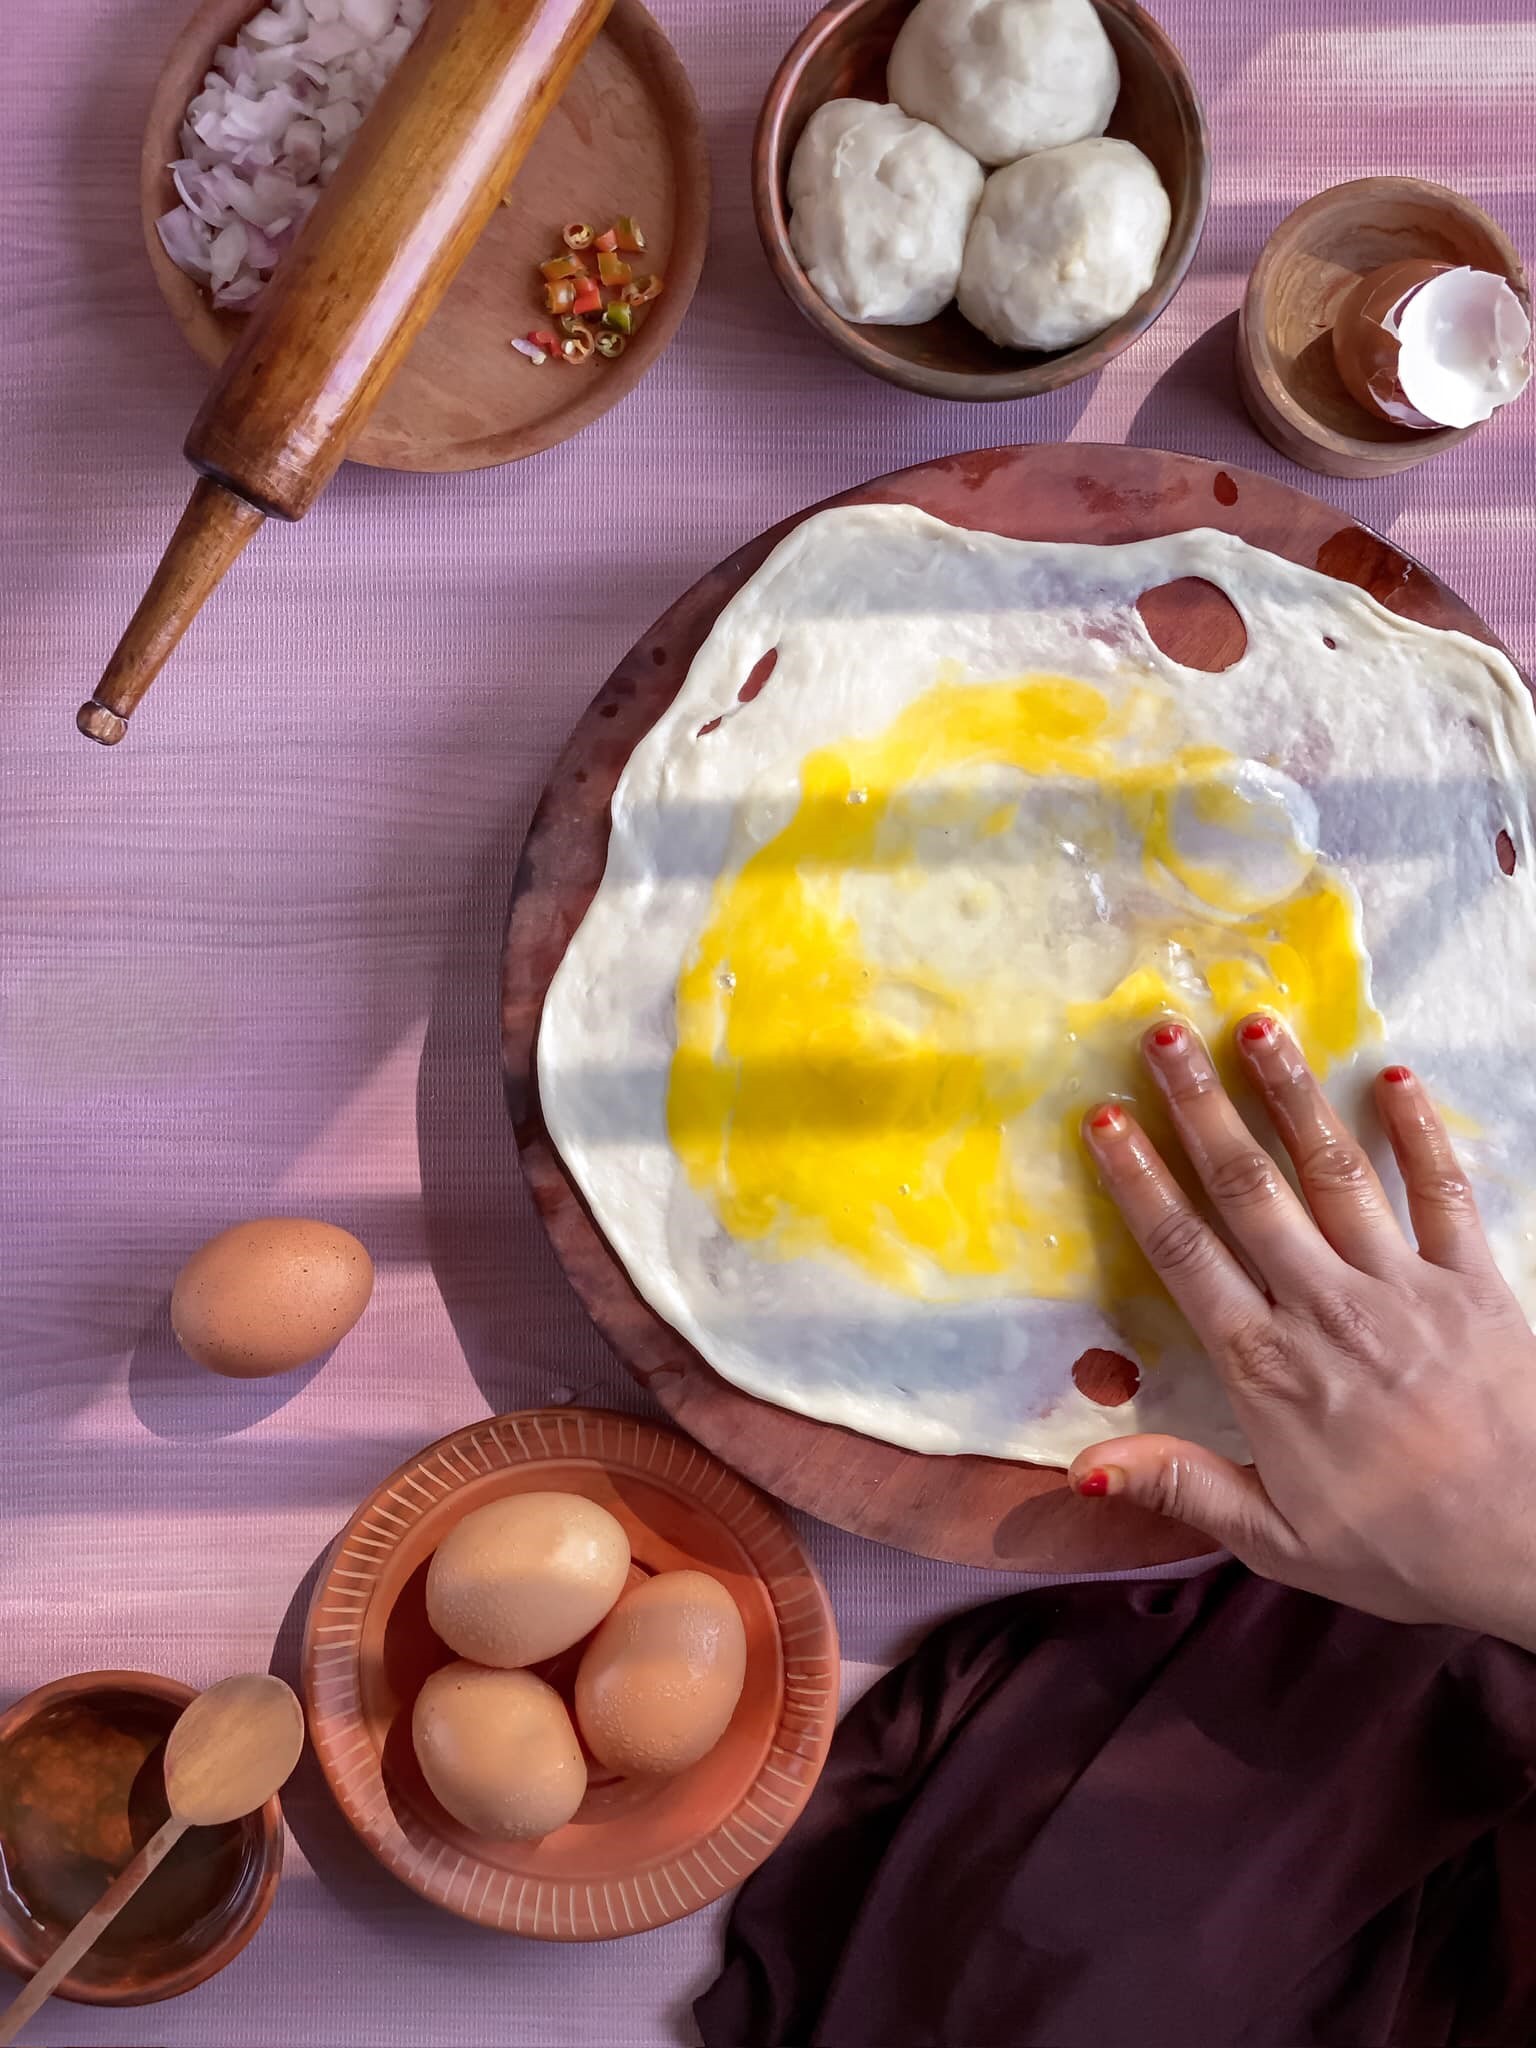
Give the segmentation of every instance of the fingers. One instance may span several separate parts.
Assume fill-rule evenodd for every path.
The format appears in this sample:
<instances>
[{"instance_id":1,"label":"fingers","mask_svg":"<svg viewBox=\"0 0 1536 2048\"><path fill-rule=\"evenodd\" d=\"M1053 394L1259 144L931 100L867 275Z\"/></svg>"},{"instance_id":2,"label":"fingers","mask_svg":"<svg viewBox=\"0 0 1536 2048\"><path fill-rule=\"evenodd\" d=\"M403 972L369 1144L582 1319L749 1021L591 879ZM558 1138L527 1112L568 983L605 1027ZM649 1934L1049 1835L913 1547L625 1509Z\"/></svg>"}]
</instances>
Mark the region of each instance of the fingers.
<instances>
[{"instance_id":1,"label":"fingers","mask_svg":"<svg viewBox=\"0 0 1536 2048\"><path fill-rule=\"evenodd\" d=\"M1318 1227L1335 1251L1357 1269L1386 1279L1401 1271L1412 1254L1367 1154L1332 1108L1291 1035L1270 1016L1257 1014L1242 1021L1235 1032L1238 1051L1297 1170L1301 1187Z\"/></svg>"},{"instance_id":2,"label":"fingers","mask_svg":"<svg viewBox=\"0 0 1536 2048\"><path fill-rule=\"evenodd\" d=\"M1200 1216L1138 1123L1115 1104L1104 1104L1086 1119L1083 1131L1106 1187L1141 1249L1209 1353L1218 1360L1227 1354L1234 1333L1268 1320L1270 1305L1211 1226Z\"/></svg>"},{"instance_id":3,"label":"fingers","mask_svg":"<svg viewBox=\"0 0 1536 2048\"><path fill-rule=\"evenodd\" d=\"M1297 1548L1294 1533L1271 1501L1257 1473L1203 1447L1171 1437L1150 1435L1113 1439L1082 1452L1069 1471L1069 1484L1088 1499L1114 1494L1195 1529L1216 1540L1256 1570L1274 1572Z\"/></svg>"},{"instance_id":4,"label":"fingers","mask_svg":"<svg viewBox=\"0 0 1536 2048\"><path fill-rule=\"evenodd\" d=\"M1337 1259L1307 1212L1268 1154L1259 1147L1218 1079L1208 1053L1195 1030L1170 1018L1144 1034L1143 1049L1189 1159L1222 1219L1278 1302L1296 1303L1335 1285Z\"/></svg>"},{"instance_id":5,"label":"fingers","mask_svg":"<svg viewBox=\"0 0 1536 2048\"><path fill-rule=\"evenodd\" d=\"M1425 1089L1408 1068L1394 1065L1378 1076L1375 1092L1377 1105L1404 1181L1410 1216L1422 1257L1434 1264L1464 1272L1486 1272L1494 1266L1471 1191L1443 1123Z\"/></svg>"}]
</instances>

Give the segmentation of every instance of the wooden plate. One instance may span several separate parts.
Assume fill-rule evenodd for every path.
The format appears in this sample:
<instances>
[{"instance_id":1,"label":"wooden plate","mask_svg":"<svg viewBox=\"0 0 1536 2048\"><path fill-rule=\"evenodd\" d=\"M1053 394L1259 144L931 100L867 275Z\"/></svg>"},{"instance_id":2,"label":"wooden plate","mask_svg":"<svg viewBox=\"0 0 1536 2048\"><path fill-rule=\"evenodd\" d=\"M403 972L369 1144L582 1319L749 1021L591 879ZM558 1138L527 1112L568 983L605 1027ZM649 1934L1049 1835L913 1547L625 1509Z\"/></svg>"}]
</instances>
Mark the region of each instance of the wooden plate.
<instances>
[{"instance_id":1,"label":"wooden plate","mask_svg":"<svg viewBox=\"0 0 1536 2048\"><path fill-rule=\"evenodd\" d=\"M499 207L350 453L350 459L383 468L418 471L468 471L517 460L562 442L599 417L633 389L669 343L691 301L702 268L709 218L709 162L697 102L676 53L639 0L614 0L606 24L536 138L515 181L511 204ZM549 324L538 292L537 264L558 247L562 224L578 218L604 222L619 213L631 213L647 231L646 265L665 277L666 287L621 358L573 367L551 360L538 369L510 348L510 338ZM172 49L150 108L140 164L141 213L149 258L163 295L192 346L210 366L223 362L243 316L213 310L202 288L166 257L154 223L179 201L166 166L180 155L179 125L219 46L255 11L255 0L204 0Z\"/></svg>"},{"instance_id":2,"label":"wooden plate","mask_svg":"<svg viewBox=\"0 0 1536 2048\"><path fill-rule=\"evenodd\" d=\"M962 1564L1027 1570L1108 1571L1198 1554L1207 1547L1185 1530L1114 1501L1083 1503L1068 1492L1061 1471L977 1457L938 1458L912 1453L764 1404L729 1385L637 1295L578 1194L542 1122L534 1060L538 1021L550 980L601 879L607 844L609 799L634 746L671 701L718 613L784 535L820 505L759 536L703 578L638 641L583 715L553 772L525 843L514 886L503 959L502 1042L507 1095L526 1176L557 1253L584 1304L628 1368L690 1434L766 1489L798 1507L861 1535ZM880 478L828 504L909 503L960 526L1039 540L1114 544L1207 525L1362 587L1398 614L1498 644L1475 614L1421 565L1332 507L1276 480L1200 460L1138 448L1067 444L979 450ZM1167 651L1195 666L1224 667L1235 657L1232 607L1208 585L1183 579L1142 600L1150 631Z\"/></svg>"},{"instance_id":3,"label":"wooden plate","mask_svg":"<svg viewBox=\"0 0 1536 2048\"><path fill-rule=\"evenodd\" d=\"M431 1445L377 1488L336 1542L308 1613L302 1676L311 1736L324 1773L347 1819L383 1865L424 1897L484 1926L560 1942L613 1939L680 1919L732 1889L769 1855L803 1808L825 1760L837 1710L838 1644L831 1608L813 1566L776 1508L699 1446L653 1424L599 1411L552 1409L486 1419ZM678 1779L643 1781L594 1772L583 1804L572 1824L535 1843L497 1842L473 1835L449 1817L428 1791L411 1748L410 1717L415 1695L428 1674L453 1658L427 1624L424 1585L431 1552L466 1512L513 1493L541 1490L574 1492L600 1502L624 1524L639 1574L698 1567L727 1586L743 1615L748 1655L745 1692L718 1748ZM568 1694L578 1655L568 1652L539 1671Z\"/></svg>"}]
</instances>

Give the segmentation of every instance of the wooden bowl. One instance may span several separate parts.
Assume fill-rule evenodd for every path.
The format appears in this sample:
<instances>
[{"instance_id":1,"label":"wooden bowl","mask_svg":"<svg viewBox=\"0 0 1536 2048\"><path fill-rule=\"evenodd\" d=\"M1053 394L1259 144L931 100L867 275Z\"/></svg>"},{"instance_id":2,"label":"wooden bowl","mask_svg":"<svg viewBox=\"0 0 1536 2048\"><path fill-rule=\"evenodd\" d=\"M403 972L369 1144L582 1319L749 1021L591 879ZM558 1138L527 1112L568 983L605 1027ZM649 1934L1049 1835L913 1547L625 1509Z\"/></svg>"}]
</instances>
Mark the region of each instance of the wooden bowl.
<instances>
[{"instance_id":1,"label":"wooden bowl","mask_svg":"<svg viewBox=\"0 0 1536 2048\"><path fill-rule=\"evenodd\" d=\"M838 1648L834 1618L816 1571L780 1512L714 1457L663 1427L606 1412L554 1409L486 1419L431 1445L377 1488L338 1539L309 1611L304 1652L304 1689L312 1738L325 1775L348 1821L383 1865L424 1897L486 1927L559 1942L613 1939L678 1920L731 1890L773 1851L806 1802L825 1760L837 1711ZM747 1681L734 1718L716 1750L675 1780L623 1779L593 1766L587 1796L571 1824L534 1843L479 1838L450 1818L425 1787L409 1733L413 1700L428 1674L454 1659L427 1622L424 1584L431 1553L466 1512L513 1493L539 1490L574 1492L600 1502L625 1525L638 1575L697 1567L726 1585L741 1612L747 1639ZM536 1668L569 1699L580 1648Z\"/></svg>"},{"instance_id":2,"label":"wooden bowl","mask_svg":"<svg viewBox=\"0 0 1536 2048\"><path fill-rule=\"evenodd\" d=\"M1192 1530L1119 1501L1081 1501L1058 1470L982 1456L926 1456L757 1400L716 1374L692 1345L642 1298L594 1219L547 1130L538 1091L537 1040L546 992L605 872L612 795L635 747L671 703L720 612L793 528L831 506L911 504L958 527L1030 540L1110 545L1210 526L1362 589L1398 615L1500 645L1474 611L1411 557L1325 502L1274 478L1158 450L1070 442L973 450L878 478L796 514L736 549L643 633L580 718L552 771L525 841L513 888L502 961L501 1042L508 1105L525 1177L568 1279L618 1357L678 1425L770 1493L852 1533L957 1564L1013 1571L1100 1573L1194 1556L1213 1547ZM1246 643L1240 620L1226 597L1199 580L1183 579L1144 594L1139 608L1152 636L1171 657L1196 667L1225 668Z\"/></svg>"},{"instance_id":3,"label":"wooden bowl","mask_svg":"<svg viewBox=\"0 0 1536 2048\"><path fill-rule=\"evenodd\" d=\"M1348 392L1335 364L1330 330L1341 302L1362 276L1386 264L1420 257L1503 274L1530 313L1530 285L1517 252L1500 227L1474 203L1449 189L1412 177L1374 177L1343 183L1313 197L1282 220L1270 236L1249 279L1240 315L1237 345L1237 377L1248 412L1264 437L1290 460L1319 473L1350 478L1381 476L1410 468L1464 439L1478 427L1416 431L1368 413Z\"/></svg>"},{"instance_id":4,"label":"wooden bowl","mask_svg":"<svg viewBox=\"0 0 1536 2048\"><path fill-rule=\"evenodd\" d=\"M709 220L709 162L697 102L676 53L639 0L614 0L608 20L527 153L507 204L499 207L350 452L350 459L386 469L457 472L498 465L540 452L580 431L630 392L667 347L692 299L703 264ZM510 347L511 338L550 324L538 289L537 264L560 246L560 226L576 217L604 222L621 213L632 214L647 231L646 263L665 277L665 287L621 358L572 367L553 359L536 368ZM172 49L152 101L140 162L140 206L149 258L162 294L195 351L211 366L223 362L244 315L213 309L204 289L166 256L154 224L178 200L167 165L180 156L179 125L220 44L231 41L260 0L204 0Z\"/></svg>"},{"instance_id":5,"label":"wooden bowl","mask_svg":"<svg viewBox=\"0 0 1536 2048\"><path fill-rule=\"evenodd\" d=\"M0 1844L5 1882L0 1885L0 1962L29 1977L168 1815L160 1762L166 1736L196 1691L180 1681L135 1671L97 1671L56 1680L27 1695L0 1716ZM159 2002L190 1990L224 1968L249 1942L271 1907L281 1869L284 1839L280 1803L275 1796L255 1813L221 1828L191 1830L59 1987L56 1995L82 2003L122 2006ZM27 1775L34 1786L46 1784L46 1801L22 1796Z\"/></svg>"},{"instance_id":6,"label":"wooden bowl","mask_svg":"<svg viewBox=\"0 0 1536 2048\"><path fill-rule=\"evenodd\" d=\"M814 288L790 246L786 177L795 147L810 115L827 100L847 96L887 102L885 74L892 45L915 0L835 0L816 15L785 57L768 90L758 122L751 166L757 228L774 275L797 308L839 351L884 380L928 396L967 401L1021 399L1048 392L1101 369L1152 325L1170 303L1192 260L1203 228L1210 185L1209 145L1203 113L1188 71L1160 27L1132 0L1094 0L1121 67L1121 91L1107 133L1136 144L1155 165L1172 201L1171 231L1152 285L1118 321L1076 348L1051 354L1001 348L963 319L954 303L926 324L902 326L850 322L834 311Z\"/></svg>"}]
</instances>

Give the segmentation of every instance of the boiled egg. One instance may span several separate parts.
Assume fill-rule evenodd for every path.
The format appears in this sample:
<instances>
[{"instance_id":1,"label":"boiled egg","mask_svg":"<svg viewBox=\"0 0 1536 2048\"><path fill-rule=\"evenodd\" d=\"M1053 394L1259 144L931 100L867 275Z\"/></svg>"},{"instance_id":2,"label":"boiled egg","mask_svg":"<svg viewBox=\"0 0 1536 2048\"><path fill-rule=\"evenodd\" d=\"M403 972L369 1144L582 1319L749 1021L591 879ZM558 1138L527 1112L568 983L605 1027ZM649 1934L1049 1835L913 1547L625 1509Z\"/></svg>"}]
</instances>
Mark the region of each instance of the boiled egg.
<instances>
[{"instance_id":1,"label":"boiled egg","mask_svg":"<svg viewBox=\"0 0 1536 2048\"><path fill-rule=\"evenodd\" d=\"M236 1378L263 1378L308 1364L335 1345L357 1323L371 1296L375 1269L366 1248L351 1233L323 1221L275 1216L234 1225L209 1240L190 1257L174 1281L170 1319L179 1344L190 1357L213 1372Z\"/></svg>"},{"instance_id":2,"label":"boiled egg","mask_svg":"<svg viewBox=\"0 0 1536 2048\"><path fill-rule=\"evenodd\" d=\"M412 1715L413 1748L428 1786L445 1810L472 1832L499 1839L528 1840L551 1833L572 1819L586 1794L587 1770L570 1717L554 1688L527 1671L488 1669L461 1661L432 1673L419 1692Z\"/></svg>"},{"instance_id":3,"label":"boiled egg","mask_svg":"<svg viewBox=\"0 0 1536 2048\"><path fill-rule=\"evenodd\" d=\"M662 1572L627 1593L598 1631L579 1666L575 1692L576 1718L591 1754L607 1768L626 1775L671 1776L691 1767L716 1746L729 1724L744 1687L747 1645L740 1613L727 1590L717 1580L696 1570Z\"/></svg>"},{"instance_id":4,"label":"boiled egg","mask_svg":"<svg viewBox=\"0 0 1536 2048\"><path fill-rule=\"evenodd\" d=\"M429 1622L444 1643L459 1656L496 1667L522 1667L556 1655L587 1636L611 1610L625 1587L630 1565L630 1546L622 1525L604 1507L584 1497L556 1491L512 1495L472 1511L456 1524L434 1553L427 1576L426 1601Z\"/></svg>"}]
</instances>

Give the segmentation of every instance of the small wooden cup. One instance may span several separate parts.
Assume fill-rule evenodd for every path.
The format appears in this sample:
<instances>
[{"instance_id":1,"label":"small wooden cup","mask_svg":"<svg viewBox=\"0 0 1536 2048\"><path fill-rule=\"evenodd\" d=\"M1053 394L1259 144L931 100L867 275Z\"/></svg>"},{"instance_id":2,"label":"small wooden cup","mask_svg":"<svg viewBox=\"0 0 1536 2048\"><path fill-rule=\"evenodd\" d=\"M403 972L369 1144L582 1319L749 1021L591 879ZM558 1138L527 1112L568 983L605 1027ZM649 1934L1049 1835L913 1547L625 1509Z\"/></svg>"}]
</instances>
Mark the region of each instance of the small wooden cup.
<instances>
[{"instance_id":1,"label":"small wooden cup","mask_svg":"<svg viewBox=\"0 0 1536 2048\"><path fill-rule=\"evenodd\" d=\"M1478 427L1412 430L1364 409L1346 388L1335 361L1331 329L1342 303L1362 277L1391 263L1420 259L1486 270L1506 277L1529 313L1530 293L1526 273L1514 246L1495 222L1471 201L1448 189L1416 178L1379 177L1351 181L1318 194L1282 220L1267 242L1250 277L1240 316L1237 346L1238 383L1252 420L1271 445L1304 468L1339 477L1366 478L1405 470L1454 445Z\"/></svg>"},{"instance_id":2,"label":"small wooden cup","mask_svg":"<svg viewBox=\"0 0 1536 2048\"><path fill-rule=\"evenodd\" d=\"M751 184L758 231L774 275L799 312L839 350L875 376L923 395L962 401L1022 399L1050 391L1101 369L1155 323L1177 291L1198 247L1210 193L1209 143L1202 110L1188 71L1159 26L1132 0L1094 0L1121 67L1121 90L1107 133L1140 147L1157 169L1173 206L1169 236L1152 285L1119 320L1075 348L1051 354L1002 348L964 320L953 302L931 321L909 327L850 322L834 311L811 285L790 244L787 175L795 147L811 114L829 99L851 96L885 102L888 55L915 0L834 0L815 16L784 59L766 94L754 141Z\"/></svg>"}]
</instances>

